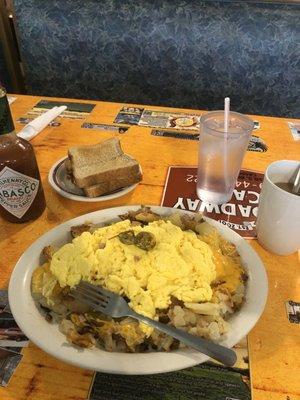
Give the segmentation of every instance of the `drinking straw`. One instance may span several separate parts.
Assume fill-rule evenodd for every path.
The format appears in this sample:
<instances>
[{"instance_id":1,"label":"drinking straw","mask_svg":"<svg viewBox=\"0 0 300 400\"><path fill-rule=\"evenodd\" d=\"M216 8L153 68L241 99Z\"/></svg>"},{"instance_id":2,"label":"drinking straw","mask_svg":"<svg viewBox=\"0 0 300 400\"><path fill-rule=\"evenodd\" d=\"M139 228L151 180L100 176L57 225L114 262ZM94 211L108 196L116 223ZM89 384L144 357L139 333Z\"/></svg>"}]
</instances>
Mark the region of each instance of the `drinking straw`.
<instances>
[{"instance_id":1,"label":"drinking straw","mask_svg":"<svg viewBox=\"0 0 300 400\"><path fill-rule=\"evenodd\" d=\"M228 133L229 118L230 108L230 98L228 97L226 97L224 101L224 131L226 139L228 135Z\"/></svg>"},{"instance_id":2,"label":"drinking straw","mask_svg":"<svg viewBox=\"0 0 300 400\"><path fill-rule=\"evenodd\" d=\"M225 185L226 191L228 188L228 159L227 155L228 151L227 146L228 148L228 133L230 114L230 99L231 98L227 97L224 100L224 175Z\"/></svg>"},{"instance_id":3,"label":"drinking straw","mask_svg":"<svg viewBox=\"0 0 300 400\"><path fill-rule=\"evenodd\" d=\"M293 184L292 193L297 195L300 190L300 166L299 164L298 170L295 177Z\"/></svg>"}]
</instances>

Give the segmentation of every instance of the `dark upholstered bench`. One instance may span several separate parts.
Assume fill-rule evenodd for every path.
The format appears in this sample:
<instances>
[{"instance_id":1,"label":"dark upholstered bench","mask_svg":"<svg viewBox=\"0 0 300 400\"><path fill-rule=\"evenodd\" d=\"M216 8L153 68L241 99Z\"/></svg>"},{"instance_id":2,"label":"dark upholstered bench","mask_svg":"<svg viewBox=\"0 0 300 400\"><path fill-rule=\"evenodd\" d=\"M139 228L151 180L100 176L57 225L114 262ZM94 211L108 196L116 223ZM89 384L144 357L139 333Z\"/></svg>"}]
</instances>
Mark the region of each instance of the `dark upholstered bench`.
<instances>
[{"instance_id":1,"label":"dark upholstered bench","mask_svg":"<svg viewBox=\"0 0 300 400\"><path fill-rule=\"evenodd\" d=\"M25 70L27 90L29 94L82 98L205 109L219 109L222 105L224 96L231 96L232 109L245 113L299 117L299 26L300 8L296 5L266 4L243 1L233 2L189 0L51 0L14 0L15 14L21 52Z\"/></svg>"}]
</instances>

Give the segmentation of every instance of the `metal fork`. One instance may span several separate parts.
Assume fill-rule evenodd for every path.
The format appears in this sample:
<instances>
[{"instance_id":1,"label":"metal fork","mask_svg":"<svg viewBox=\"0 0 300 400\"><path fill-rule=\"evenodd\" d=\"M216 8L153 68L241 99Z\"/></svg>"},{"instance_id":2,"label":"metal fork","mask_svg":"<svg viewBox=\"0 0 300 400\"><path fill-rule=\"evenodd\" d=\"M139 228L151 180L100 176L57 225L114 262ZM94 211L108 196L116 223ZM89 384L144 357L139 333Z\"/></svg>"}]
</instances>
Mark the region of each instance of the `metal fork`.
<instances>
[{"instance_id":1,"label":"metal fork","mask_svg":"<svg viewBox=\"0 0 300 400\"><path fill-rule=\"evenodd\" d=\"M175 338L189 346L213 358L226 365L231 366L235 364L237 358L234 351L225 347L208 340L192 335L184 331L151 319L135 312L128 305L125 299L119 295L109 291L101 287L93 285L87 282L81 281L76 287L71 290L70 295L74 298L88 305L93 309L114 318L118 318L127 316L136 319L161 331Z\"/></svg>"}]
</instances>

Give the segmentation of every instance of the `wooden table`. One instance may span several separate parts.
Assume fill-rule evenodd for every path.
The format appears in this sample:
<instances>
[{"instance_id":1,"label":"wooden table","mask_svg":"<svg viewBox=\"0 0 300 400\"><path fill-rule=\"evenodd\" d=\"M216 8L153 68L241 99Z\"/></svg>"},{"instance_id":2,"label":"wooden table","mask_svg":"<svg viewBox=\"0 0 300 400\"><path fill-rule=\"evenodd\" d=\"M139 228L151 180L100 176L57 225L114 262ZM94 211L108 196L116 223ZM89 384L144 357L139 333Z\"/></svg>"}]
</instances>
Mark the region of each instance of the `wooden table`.
<instances>
[{"instance_id":1,"label":"wooden table","mask_svg":"<svg viewBox=\"0 0 300 400\"><path fill-rule=\"evenodd\" d=\"M0 221L0 287L7 287L11 273L16 262L24 250L42 234L51 228L73 217L99 209L128 204L160 204L168 165L197 165L197 142L154 136L150 135L150 128L132 126L126 134L119 135L124 150L139 160L143 169L143 182L131 193L116 200L96 203L80 203L63 198L54 192L48 184L47 177L50 167L59 159L65 156L69 147L75 145L92 144L115 135L113 132L81 129L82 120L61 119L61 127L48 127L32 140L41 174L47 202L47 208L41 217L36 221L19 225ZM253 400L300 400L300 326L289 322L285 310L285 302L289 300L300 301L299 259L296 253L289 256L276 256L263 249L254 239L251 244L261 257L265 265L269 280L269 295L265 310L261 318L249 335L249 344ZM0 388L0 400L23 400L27 399L46 400L82 400L86 398L93 372L74 367L57 360L31 344L24 351L24 357L7 388ZM279 159L289 159L300 160L300 143L293 140L287 125L291 119L256 116L253 118L260 121L261 128L257 133L268 145L267 153L247 152L242 167L264 171L269 163ZM99 123L112 123L122 104L89 101L97 105L85 121ZM17 99L11 107L15 121L33 107L41 99L38 97L17 95ZM177 109L160 108L163 110L182 111ZM22 126L16 122L17 132ZM146 107L150 109L159 109L159 107Z\"/></svg>"}]
</instances>

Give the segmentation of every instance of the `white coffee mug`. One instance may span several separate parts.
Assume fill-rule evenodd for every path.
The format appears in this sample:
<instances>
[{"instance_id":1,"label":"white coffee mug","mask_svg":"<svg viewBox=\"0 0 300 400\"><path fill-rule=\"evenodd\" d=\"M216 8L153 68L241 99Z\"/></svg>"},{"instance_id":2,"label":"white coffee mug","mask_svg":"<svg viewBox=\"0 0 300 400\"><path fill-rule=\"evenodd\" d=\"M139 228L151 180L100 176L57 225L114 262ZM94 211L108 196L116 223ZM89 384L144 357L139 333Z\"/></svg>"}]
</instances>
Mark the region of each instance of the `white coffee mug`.
<instances>
[{"instance_id":1,"label":"white coffee mug","mask_svg":"<svg viewBox=\"0 0 300 400\"><path fill-rule=\"evenodd\" d=\"M257 234L259 243L268 250L279 255L288 255L300 249L300 196L288 192L278 187L275 183L283 182L288 183L296 173L300 163L299 161L282 160L271 163L266 170L259 201L257 224Z\"/></svg>"}]
</instances>

